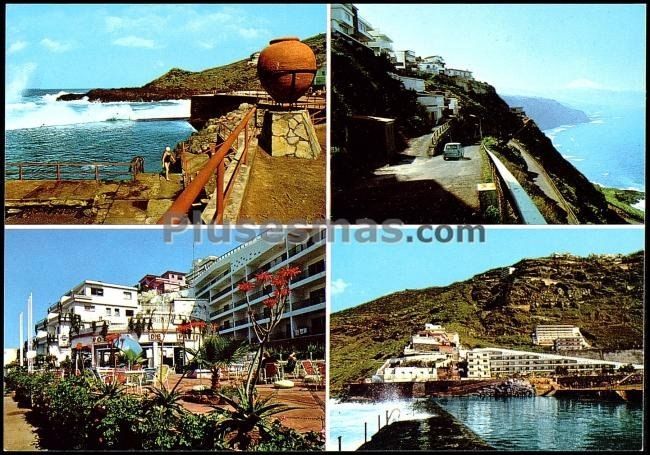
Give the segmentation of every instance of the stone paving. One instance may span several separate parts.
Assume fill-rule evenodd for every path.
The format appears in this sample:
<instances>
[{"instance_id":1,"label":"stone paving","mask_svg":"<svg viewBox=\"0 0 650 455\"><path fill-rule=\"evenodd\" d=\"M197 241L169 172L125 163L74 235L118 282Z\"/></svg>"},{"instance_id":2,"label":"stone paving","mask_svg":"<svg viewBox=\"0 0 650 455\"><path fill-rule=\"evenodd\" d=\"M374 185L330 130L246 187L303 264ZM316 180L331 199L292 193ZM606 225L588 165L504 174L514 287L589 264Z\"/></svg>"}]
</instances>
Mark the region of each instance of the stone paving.
<instances>
[{"instance_id":1,"label":"stone paving","mask_svg":"<svg viewBox=\"0 0 650 455\"><path fill-rule=\"evenodd\" d=\"M170 206L182 190L181 174L170 174L170 182L157 174L143 173L137 176L135 181L97 182L93 180L68 181L14 180L5 181L6 208L14 211L29 207L45 212L59 208L77 208L83 212L83 218L88 222L95 224L155 224ZM8 218L8 225L13 221Z\"/></svg>"},{"instance_id":2,"label":"stone paving","mask_svg":"<svg viewBox=\"0 0 650 455\"><path fill-rule=\"evenodd\" d=\"M38 450L38 439L35 428L28 423L26 419L26 414L30 411L27 409L19 408L16 401L10 396L6 395L3 398L3 451L34 451Z\"/></svg>"},{"instance_id":3,"label":"stone paving","mask_svg":"<svg viewBox=\"0 0 650 455\"><path fill-rule=\"evenodd\" d=\"M262 398L273 394L278 402L294 408L278 415L284 425L301 432L313 431L320 432L325 426L325 391L323 386L316 390L312 386L308 389L300 378L289 378L296 385L290 389L275 389L272 384L258 384L257 389L259 394ZM179 386L179 391L189 391L193 387L200 384L210 387L210 378L199 379L183 378ZM214 410L210 405L183 401L183 407L194 413L205 413ZM234 379L230 381L222 381L221 387L231 387L239 385L242 381ZM173 387L182 375L174 374L169 377L169 386Z\"/></svg>"}]
</instances>

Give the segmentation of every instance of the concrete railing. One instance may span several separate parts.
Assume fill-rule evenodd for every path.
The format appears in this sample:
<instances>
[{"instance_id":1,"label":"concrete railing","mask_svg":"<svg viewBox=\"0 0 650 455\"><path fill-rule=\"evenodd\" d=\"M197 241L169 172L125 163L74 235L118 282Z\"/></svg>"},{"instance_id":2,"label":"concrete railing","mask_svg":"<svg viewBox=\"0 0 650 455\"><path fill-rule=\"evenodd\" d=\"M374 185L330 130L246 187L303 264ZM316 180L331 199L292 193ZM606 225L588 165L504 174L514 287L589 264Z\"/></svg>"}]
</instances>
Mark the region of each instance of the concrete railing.
<instances>
[{"instance_id":1,"label":"concrete railing","mask_svg":"<svg viewBox=\"0 0 650 455\"><path fill-rule=\"evenodd\" d=\"M505 185L509 192L514 203L514 208L525 224L538 224L543 225L547 223L540 211L522 186L501 161L485 146L485 150L495 167L498 176Z\"/></svg>"}]
</instances>

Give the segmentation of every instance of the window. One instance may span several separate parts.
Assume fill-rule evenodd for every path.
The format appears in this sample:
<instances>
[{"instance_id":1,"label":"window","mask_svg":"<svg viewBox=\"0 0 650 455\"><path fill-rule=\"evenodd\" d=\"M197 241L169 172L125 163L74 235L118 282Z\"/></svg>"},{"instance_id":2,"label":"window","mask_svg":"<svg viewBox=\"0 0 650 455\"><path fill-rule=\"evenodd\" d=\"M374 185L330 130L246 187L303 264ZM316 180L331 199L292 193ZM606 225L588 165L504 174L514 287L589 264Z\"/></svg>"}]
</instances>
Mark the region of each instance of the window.
<instances>
[{"instance_id":1,"label":"window","mask_svg":"<svg viewBox=\"0 0 650 455\"><path fill-rule=\"evenodd\" d=\"M119 308L115 308L114 311L114 316L119 317L120 315L120 310Z\"/></svg>"},{"instance_id":2,"label":"window","mask_svg":"<svg viewBox=\"0 0 650 455\"><path fill-rule=\"evenodd\" d=\"M124 291L123 294L123 298L126 300L130 300L132 297L132 293L128 291Z\"/></svg>"},{"instance_id":3,"label":"window","mask_svg":"<svg viewBox=\"0 0 650 455\"><path fill-rule=\"evenodd\" d=\"M104 291L103 288L95 288L91 287L91 295L99 296L103 296L104 295Z\"/></svg>"},{"instance_id":4,"label":"window","mask_svg":"<svg viewBox=\"0 0 650 455\"><path fill-rule=\"evenodd\" d=\"M88 312L94 312L95 310L95 306L93 305L84 305L84 310Z\"/></svg>"},{"instance_id":5,"label":"window","mask_svg":"<svg viewBox=\"0 0 650 455\"><path fill-rule=\"evenodd\" d=\"M130 317L132 317L134 314L134 310L125 310L125 316Z\"/></svg>"},{"instance_id":6,"label":"window","mask_svg":"<svg viewBox=\"0 0 650 455\"><path fill-rule=\"evenodd\" d=\"M105 311L106 312L106 316L111 316L111 308L109 307L107 307Z\"/></svg>"}]
</instances>

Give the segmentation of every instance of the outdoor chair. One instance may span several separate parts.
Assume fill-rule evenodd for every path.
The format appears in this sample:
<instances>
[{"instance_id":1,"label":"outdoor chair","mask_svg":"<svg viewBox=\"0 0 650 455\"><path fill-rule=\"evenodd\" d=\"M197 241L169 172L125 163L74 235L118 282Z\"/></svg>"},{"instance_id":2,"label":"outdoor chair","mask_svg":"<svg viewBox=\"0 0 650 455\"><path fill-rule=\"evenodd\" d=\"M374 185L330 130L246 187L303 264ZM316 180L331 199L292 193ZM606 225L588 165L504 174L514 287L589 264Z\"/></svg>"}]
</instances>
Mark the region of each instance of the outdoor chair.
<instances>
[{"instance_id":1,"label":"outdoor chair","mask_svg":"<svg viewBox=\"0 0 650 455\"><path fill-rule=\"evenodd\" d=\"M132 388L137 391L141 393L142 391L143 375L147 373L139 374L132 375L134 374L126 374L126 380L125 385L128 392ZM130 370L133 371L138 371L136 370Z\"/></svg>"},{"instance_id":2,"label":"outdoor chair","mask_svg":"<svg viewBox=\"0 0 650 455\"><path fill-rule=\"evenodd\" d=\"M280 372L277 363L273 362L265 363L264 372L264 378L266 383L270 383L275 381L276 379L280 379Z\"/></svg>"},{"instance_id":3,"label":"outdoor chair","mask_svg":"<svg viewBox=\"0 0 650 455\"><path fill-rule=\"evenodd\" d=\"M156 373L157 369L155 368L144 368L145 374L142 383L143 385L147 385L154 384L156 377Z\"/></svg>"},{"instance_id":4,"label":"outdoor chair","mask_svg":"<svg viewBox=\"0 0 650 455\"><path fill-rule=\"evenodd\" d=\"M311 360L304 360L300 362L305 374L303 380L306 388L313 386L317 389L321 385L323 380L319 372L314 366Z\"/></svg>"}]
</instances>

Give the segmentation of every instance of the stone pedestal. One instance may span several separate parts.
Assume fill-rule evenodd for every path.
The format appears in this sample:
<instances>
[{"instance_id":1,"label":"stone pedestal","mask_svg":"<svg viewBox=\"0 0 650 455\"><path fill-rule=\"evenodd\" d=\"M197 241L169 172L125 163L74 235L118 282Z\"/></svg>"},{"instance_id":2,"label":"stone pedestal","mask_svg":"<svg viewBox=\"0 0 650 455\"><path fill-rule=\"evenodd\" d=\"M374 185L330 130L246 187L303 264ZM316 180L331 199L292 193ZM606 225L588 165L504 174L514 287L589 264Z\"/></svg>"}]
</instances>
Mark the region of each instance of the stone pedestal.
<instances>
[{"instance_id":1,"label":"stone pedestal","mask_svg":"<svg viewBox=\"0 0 650 455\"><path fill-rule=\"evenodd\" d=\"M307 110L277 111L268 110L264 115L261 137L259 142L262 148L273 156L294 156L299 158L316 159L321 152L321 148Z\"/></svg>"}]
</instances>

